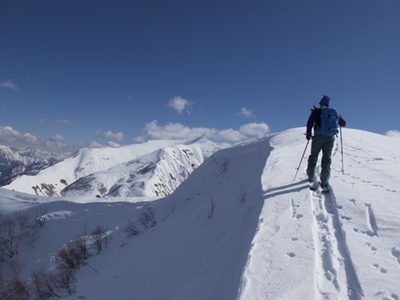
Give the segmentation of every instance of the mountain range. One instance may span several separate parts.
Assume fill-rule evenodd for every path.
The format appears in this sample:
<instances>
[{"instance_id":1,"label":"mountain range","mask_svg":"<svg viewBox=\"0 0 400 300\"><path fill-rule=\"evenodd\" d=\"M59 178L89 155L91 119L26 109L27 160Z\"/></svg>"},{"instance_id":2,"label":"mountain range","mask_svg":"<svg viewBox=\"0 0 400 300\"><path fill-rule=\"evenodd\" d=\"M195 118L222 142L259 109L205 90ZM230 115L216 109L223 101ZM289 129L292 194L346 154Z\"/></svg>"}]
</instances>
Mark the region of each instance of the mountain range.
<instances>
[{"instance_id":1,"label":"mountain range","mask_svg":"<svg viewBox=\"0 0 400 300\"><path fill-rule=\"evenodd\" d=\"M63 153L46 151L37 149L23 149L11 148L0 144L0 186L8 184L14 180L17 177L24 174L31 175L35 175L41 170L66 158L71 153L69 152Z\"/></svg>"},{"instance_id":2,"label":"mountain range","mask_svg":"<svg viewBox=\"0 0 400 300\"><path fill-rule=\"evenodd\" d=\"M74 197L133 196L165 196L172 193L179 184L183 182L193 170L197 168L204 160L214 152L228 145L225 144L217 144L206 139L201 138L189 141L163 140L151 141L141 144L135 144L119 147L83 148L73 155L34 174L22 174L4 187L12 190L46 196L58 196L62 195Z\"/></svg>"},{"instance_id":3,"label":"mountain range","mask_svg":"<svg viewBox=\"0 0 400 300\"><path fill-rule=\"evenodd\" d=\"M400 236L399 139L360 130L346 128L336 141L333 153L329 194L308 190L305 171L308 151L302 128L295 128L234 145L220 145L204 140L183 143L175 141L153 142L114 149L84 150L32 176L22 176L0 190L0 208L2 224L32 220L38 224L28 240L21 238L17 253L10 258L0 250L3 273L2 295L10 290L28 294L31 300L41 293L43 299L212 299L400 299ZM31 187L43 183L55 185L53 196L42 196ZM2 230L0 238L4 241L7 231ZM76 249L84 249L79 256Z\"/></svg>"}]
</instances>

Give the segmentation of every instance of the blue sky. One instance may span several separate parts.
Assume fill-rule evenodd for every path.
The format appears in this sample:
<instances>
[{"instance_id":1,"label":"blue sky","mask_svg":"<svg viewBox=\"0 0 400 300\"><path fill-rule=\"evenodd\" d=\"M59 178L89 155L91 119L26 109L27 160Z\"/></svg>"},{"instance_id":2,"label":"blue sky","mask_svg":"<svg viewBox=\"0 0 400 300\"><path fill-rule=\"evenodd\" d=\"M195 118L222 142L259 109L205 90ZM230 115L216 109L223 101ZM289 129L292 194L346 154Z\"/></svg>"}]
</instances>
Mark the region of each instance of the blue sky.
<instances>
[{"instance_id":1,"label":"blue sky","mask_svg":"<svg viewBox=\"0 0 400 300\"><path fill-rule=\"evenodd\" d=\"M396 136L399 130L400 92L400 0L394 0L252 0L246 1L176 0L94 1L90 0L24 1L2 0L0 6L1 43L0 48L0 144L51 142L84 145L91 142L127 144L145 139L164 138L188 138L201 135L231 142L305 125L311 108L325 94L330 95L332 105L338 109L347 121L349 127L385 134L389 131Z\"/></svg>"}]
</instances>

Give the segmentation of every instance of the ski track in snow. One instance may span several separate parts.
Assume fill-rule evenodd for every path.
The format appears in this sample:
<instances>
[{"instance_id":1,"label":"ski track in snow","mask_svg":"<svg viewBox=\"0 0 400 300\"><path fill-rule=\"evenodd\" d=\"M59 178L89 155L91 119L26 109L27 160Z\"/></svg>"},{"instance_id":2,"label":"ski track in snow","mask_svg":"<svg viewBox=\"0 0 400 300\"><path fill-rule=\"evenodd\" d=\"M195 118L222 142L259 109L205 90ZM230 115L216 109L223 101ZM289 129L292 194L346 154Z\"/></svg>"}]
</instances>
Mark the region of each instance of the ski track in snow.
<instances>
[{"instance_id":1,"label":"ski track in snow","mask_svg":"<svg viewBox=\"0 0 400 300\"><path fill-rule=\"evenodd\" d=\"M335 198L333 192L327 193L322 193L318 190L310 192L312 212L314 217L313 232L315 248L315 283L316 299L337 299L338 294L344 299L355 299L353 300L363 299L364 295L353 263L346 242L345 235L340 220Z\"/></svg>"},{"instance_id":2,"label":"ski track in snow","mask_svg":"<svg viewBox=\"0 0 400 300\"><path fill-rule=\"evenodd\" d=\"M339 141L337 140L333 153L332 178L333 187L330 193L321 193L320 190L310 192L306 187L305 174L299 173L299 181L290 181L290 174L277 174L275 170L284 170L291 157L281 155L294 152L272 152L267 162L263 177L265 203L244 273L239 295L239 299L299 299L338 300L342 299L357 300L371 299L388 300L400 300L397 281L400 271L400 246L394 241L388 240L396 229L396 210L397 206L393 206L393 219L386 209L378 206L379 200L373 195L379 195L384 200L395 199L399 191L396 187L388 188L387 181L392 182L390 168L396 168L396 156L389 156L393 161L379 156L380 147L373 151L366 150L356 143L344 146L348 151L345 155L344 169L342 168ZM382 163L388 164L389 172L385 172ZM302 166L305 172L307 156ZM320 166L316 167L316 173L320 174ZM281 147L285 143L278 137ZM386 205L397 205L392 201ZM290 273L296 268L297 274ZM301 153L301 147L295 151ZM359 144L366 143L364 139ZM295 160L291 165L297 165Z\"/></svg>"}]
</instances>

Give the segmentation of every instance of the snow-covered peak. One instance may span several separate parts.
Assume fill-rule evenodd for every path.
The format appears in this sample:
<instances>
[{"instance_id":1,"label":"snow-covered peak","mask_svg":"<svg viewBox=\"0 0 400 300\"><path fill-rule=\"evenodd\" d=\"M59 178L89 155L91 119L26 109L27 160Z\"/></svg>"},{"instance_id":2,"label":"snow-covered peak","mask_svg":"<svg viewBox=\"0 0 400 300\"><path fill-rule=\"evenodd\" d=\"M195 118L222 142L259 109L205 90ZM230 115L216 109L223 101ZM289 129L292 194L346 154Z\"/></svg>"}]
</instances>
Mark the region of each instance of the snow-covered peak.
<instances>
[{"instance_id":1,"label":"snow-covered peak","mask_svg":"<svg viewBox=\"0 0 400 300\"><path fill-rule=\"evenodd\" d=\"M23 175L4 187L5 188L26 193L49 196L59 196L62 190L82 178L98 172L103 172L118 165L123 164L164 148L186 143L184 141L170 140L155 140L140 144L136 144L120 147L82 148L72 156L43 170L34 176ZM209 141L203 140L197 144L192 142L188 144L196 145L195 148L201 151L201 161L207 156L224 146ZM115 174L111 171L107 176L117 180L118 174ZM103 190L102 185L97 188ZM96 195L103 195L103 193L96 193ZM85 180L91 180L90 178Z\"/></svg>"},{"instance_id":2,"label":"snow-covered peak","mask_svg":"<svg viewBox=\"0 0 400 300\"><path fill-rule=\"evenodd\" d=\"M203 163L204 159L220 148L220 146L211 142L202 141L201 143L175 145L162 148L150 153L118 165L114 167L90 174L81 178L61 191L61 195L68 197L141 197L155 197L166 196L173 193L176 188L199 166Z\"/></svg>"}]
</instances>

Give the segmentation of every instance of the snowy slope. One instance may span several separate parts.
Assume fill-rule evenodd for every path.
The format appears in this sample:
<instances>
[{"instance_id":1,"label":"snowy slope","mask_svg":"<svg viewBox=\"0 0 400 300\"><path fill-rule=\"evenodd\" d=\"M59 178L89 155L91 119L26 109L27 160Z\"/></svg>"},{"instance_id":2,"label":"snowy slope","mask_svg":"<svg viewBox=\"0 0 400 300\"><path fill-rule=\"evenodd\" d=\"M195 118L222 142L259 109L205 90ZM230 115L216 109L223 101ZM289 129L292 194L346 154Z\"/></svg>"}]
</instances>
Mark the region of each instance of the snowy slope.
<instances>
[{"instance_id":1,"label":"snowy slope","mask_svg":"<svg viewBox=\"0 0 400 300\"><path fill-rule=\"evenodd\" d=\"M293 178L306 142L302 133L302 127L241 144L215 153L199 167L170 196L151 201L147 198L119 197L120 202L109 202L104 198L95 203L80 203L79 199L40 197L0 189L0 211L9 215L25 212L33 216L44 215L47 221L33 246L24 245L17 258L25 266L20 276L27 276L40 265L48 268L54 265L53 255L62 245L87 228L102 224L112 236L109 246L98 254L93 254L78 272L75 293L70 297L64 292L66 299L192 299L400 299L400 223L399 152L400 140L353 129L344 129L344 175L341 170L341 159L339 142L334 150L331 182L332 193L328 195L309 191L305 179L306 156L297 179ZM137 220L150 206L154 210L157 224L147 229ZM129 218L141 230L139 235L129 238L123 230Z\"/></svg>"},{"instance_id":2,"label":"snowy slope","mask_svg":"<svg viewBox=\"0 0 400 300\"><path fill-rule=\"evenodd\" d=\"M298 131L288 131L272 139L272 146L276 145L278 151L273 151L267 162L262 178L265 203L260 217L259 228L253 240L254 246L250 252L248 264L243 275L243 284L241 288L241 299L294 299L301 295L303 299L398 299L400 295L400 263L399 259L400 241L400 198L399 179L400 159L399 152L400 140L357 130L343 129L345 169L342 175L341 168L339 142L334 150L332 175L331 182L333 192L329 195L308 191L300 181L293 182L293 169L299 154L304 143ZM300 141L295 147L293 140L296 135ZM274 170L288 170L278 174ZM265 266L260 273L260 265Z\"/></svg>"},{"instance_id":3,"label":"snowy slope","mask_svg":"<svg viewBox=\"0 0 400 300\"><path fill-rule=\"evenodd\" d=\"M84 148L79 151L73 156L66 159L42 171L38 174L34 176L24 175L15 180L8 185L4 186L4 188L31 194L50 196L59 196L62 190L79 179L99 171L103 171L118 165L132 160L160 149L161 148L184 143L183 141L163 141L159 140L157 141L151 141L141 144L134 144L117 148L110 147L96 148ZM192 141L195 143L201 143L201 141Z\"/></svg>"},{"instance_id":4,"label":"snowy slope","mask_svg":"<svg viewBox=\"0 0 400 300\"><path fill-rule=\"evenodd\" d=\"M62 195L68 197L138 197L148 196L153 197L166 196L172 193L198 166L202 164L205 158L221 148L221 145L212 142L207 140L203 140L187 145L177 145L163 148L112 168L98 172L92 174L81 178L61 191Z\"/></svg>"}]
</instances>

